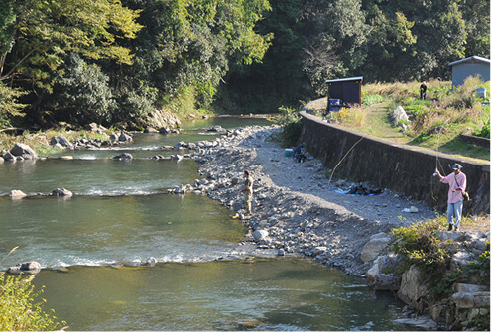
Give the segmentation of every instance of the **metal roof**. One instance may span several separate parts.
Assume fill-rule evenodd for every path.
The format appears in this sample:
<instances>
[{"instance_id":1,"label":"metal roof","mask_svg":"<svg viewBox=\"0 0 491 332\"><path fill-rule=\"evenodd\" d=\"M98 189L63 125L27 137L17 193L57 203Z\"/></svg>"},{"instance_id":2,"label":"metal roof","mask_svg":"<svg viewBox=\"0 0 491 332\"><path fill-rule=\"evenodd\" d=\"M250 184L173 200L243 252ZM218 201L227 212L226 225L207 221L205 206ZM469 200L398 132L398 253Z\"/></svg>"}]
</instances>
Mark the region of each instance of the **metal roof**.
<instances>
[{"instance_id":1,"label":"metal roof","mask_svg":"<svg viewBox=\"0 0 491 332\"><path fill-rule=\"evenodd\" d=\"M472 56L470 57L456 61L450 63L447 65L451 66L465 62L473 60L481 61L482 62L491 63L491 60L489 59L484 58L477 56Z\"/></svg>"},{"instance_id":2,"label":"metal roof","mask_svg":"<svg viewBox=\"0 0 491 332\"><path fill-rule=\"evenodd\" d=\"M363 80L363 76L359 76L361 77L356 77L346 78L330 80L326 80L325 83L341 82L344 81L358 81Z\"/></svg>"}]
</instances>

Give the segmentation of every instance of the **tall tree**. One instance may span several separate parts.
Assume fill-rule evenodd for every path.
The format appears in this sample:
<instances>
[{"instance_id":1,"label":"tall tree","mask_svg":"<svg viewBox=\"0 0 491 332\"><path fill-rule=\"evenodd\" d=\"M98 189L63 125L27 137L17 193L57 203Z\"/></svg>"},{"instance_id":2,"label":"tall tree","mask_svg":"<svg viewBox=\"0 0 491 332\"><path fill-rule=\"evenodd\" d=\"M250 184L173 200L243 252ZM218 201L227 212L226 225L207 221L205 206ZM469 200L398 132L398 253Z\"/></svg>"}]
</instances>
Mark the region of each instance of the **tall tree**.
<instances>
[{"instance_id":1,"label":"tall tree","mask_svg":"<svg viewBox=\"0 0 491 332\"><path fill-rule=\"evenodd\" d=\"M303 63L305 56L304 48L308 47L310 35L315 36L314 27L306 15L307 5L307 0L271 0L272 10L265 14L265 19L257 23L257 29L263 34L270 34L275 35L272 44L261 63L254 64L249 67L237 66L232 66L230 71L224 79L226 84L220 86L218 101L214 107L231 111L243 110L265 112L276 111L280 105L298 105L300 100L304 100L312 94L307 75L303 70Z\"/></svg>"},{"instance_id":2,"label":"tall tree","mask_svg":"<svg viewBox=\"0 0 491 332\"><path fill-rule=\"evenodd\" d=\"M9 49L2 46L0 57L0 80L32 92L30 96L31 107L30 112L37 120L41 122L41 113L38 107L43 95L52 92L54 78L51 74L63 64L62 55L69 52L74 52L93 60L108 59L124 64L132 64L132 56L128 48L121 47L118 43L119 38L134 38L141 27L136 21L138 13L122 6L119 0L16 0L9 1L13 12L12 16L15 20L13 28L3 30L4 37L9 35L13 47Z\"/></svg>"},{"instance_id":3,"label":"tall tree","mask_svg":"<svg viewBox=\"0 0 491 332\"><path fill-rule=\"evenodd\" d=\"M158 89L161 101L170 101L185 93L191 94L190 98L195 98L196 107L207 107L212 102L218 86L231 65L247 65L260 61L269 47L271 36L257 32L254 27L263 17L263 13L269 10L270 6L267 0L244 1L238 0L154 0L150 1L136 0L127 0L126 3L132 8L142 10L140 21L145 26L136 42L131 45L137 55L133 68L127 68L135 78L140 78L147 85Z\"/></svg>"}]
</instances>

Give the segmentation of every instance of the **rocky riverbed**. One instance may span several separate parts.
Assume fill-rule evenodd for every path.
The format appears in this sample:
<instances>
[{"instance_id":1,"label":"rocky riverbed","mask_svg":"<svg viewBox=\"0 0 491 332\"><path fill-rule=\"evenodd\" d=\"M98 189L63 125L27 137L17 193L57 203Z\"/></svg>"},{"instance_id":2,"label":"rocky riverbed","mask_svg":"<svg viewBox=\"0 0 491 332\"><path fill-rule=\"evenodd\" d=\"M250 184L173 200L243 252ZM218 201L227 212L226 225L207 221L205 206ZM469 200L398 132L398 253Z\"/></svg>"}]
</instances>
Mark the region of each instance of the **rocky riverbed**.
<instances>
[{"instance_id":1,"label":"rocky riverbed","mask_svg":"<svg viewBox=\"0 0 491 332\"><path fill-rule=\"evenodd\" d=\"M407 225L434 217L434 213L429 207L383 188L379 195L356 196L345 192L359 184L336 178L335 171L330 182L331 170L326 170L318 160L308 155L306 162L298 163L292 158L285 157L285 149L272 139L282 130L277 126L269 127L249 127L236 130L215 140L212 145L195 160L202 163L199 172L204 178L177 190L201 192L229 207L237 211L237 215L249 228L248 241L255 243L259 248L277 250L278 255L299 254L312 257L320 263L342 269L349 275L364 275L373 265L369 253L362 258L362 252L370 237L377 235L385 240L386 245L392 228ZM249 169L254 180L253 216L244 216L241 192L244 179L242 174L244 169ZM370 184L365 182L364 187L370 188Z\"/></svg>"}]
</instances>

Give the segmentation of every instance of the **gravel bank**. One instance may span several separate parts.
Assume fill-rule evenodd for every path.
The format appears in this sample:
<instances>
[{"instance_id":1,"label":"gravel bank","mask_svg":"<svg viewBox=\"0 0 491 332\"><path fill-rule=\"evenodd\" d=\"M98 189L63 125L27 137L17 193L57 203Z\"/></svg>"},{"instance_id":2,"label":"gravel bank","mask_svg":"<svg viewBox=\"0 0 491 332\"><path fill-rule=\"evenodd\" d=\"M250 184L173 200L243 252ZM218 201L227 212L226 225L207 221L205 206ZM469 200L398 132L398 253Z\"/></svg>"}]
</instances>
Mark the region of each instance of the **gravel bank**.
<instances>
[{"instance_id":1,"label":"gravel bank","mask_svg":"<svg viewBox=\"0 0 491 332\"><path fill-rule=\"evenodd\" d=\"M236 130L215 140L204 156L196 159L203 164L198 169L203 178L194 184L193 189L204 193L241 214L243 210L240 190L243 185L243 169L249 169L254 180L254 191L253 214L249 219L241 218L251 231L246 238L262 249L276 249L279 255L293 253L309 256L325 265L342 269L348 274L363 276L372 265L371 261L365 263L359 258L363 248L371 236L383 232L388 234L392 228L412 224L435 216L434 212L422 202L416 202L383 188L370 188L383 190L382 194L371 196L357 196L333 191L346 189L357 184L337 179L335 172L330 184L328 179L330 175L319 161L309 156L305 163L298 163L292 158L285 157L285 149L269 139L281 130L277 125L269 127L249 127ZM406 212L412 207L416 207L418 212Z\"/></svg>"}]
</instances>

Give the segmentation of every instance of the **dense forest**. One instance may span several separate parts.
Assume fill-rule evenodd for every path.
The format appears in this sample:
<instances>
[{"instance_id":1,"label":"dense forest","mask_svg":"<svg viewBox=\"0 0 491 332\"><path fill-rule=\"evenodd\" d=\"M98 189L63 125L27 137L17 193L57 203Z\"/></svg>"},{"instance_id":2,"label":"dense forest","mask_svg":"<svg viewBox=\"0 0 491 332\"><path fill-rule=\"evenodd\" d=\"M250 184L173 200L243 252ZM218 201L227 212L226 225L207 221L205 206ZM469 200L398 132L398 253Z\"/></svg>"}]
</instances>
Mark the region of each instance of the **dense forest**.
<instances>
[{"instance_id":1,"label":"dense forest","mask_svg":"<svg viewBox=\"0 0 491 332\"><path fill-rule=\"evenodd\" d=\"M324 93L324 79L364 75L364 82L389 82L449 77L449 62L475 55L490 58L490 5L488 0L194 0L0 0L0 127L35 125L45 127L64 121L78 126L93 122L105 125L127 125L158 108L182 114L199 108L229 113L248 112L272 112L282 105L295 107Z\"/></svg>"}]
</instances>

